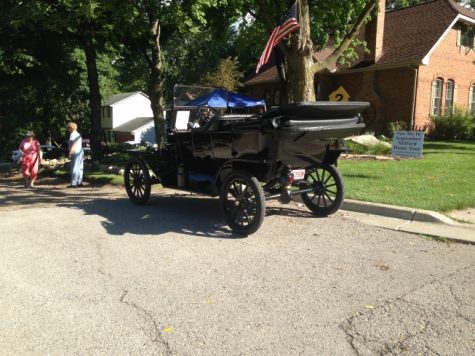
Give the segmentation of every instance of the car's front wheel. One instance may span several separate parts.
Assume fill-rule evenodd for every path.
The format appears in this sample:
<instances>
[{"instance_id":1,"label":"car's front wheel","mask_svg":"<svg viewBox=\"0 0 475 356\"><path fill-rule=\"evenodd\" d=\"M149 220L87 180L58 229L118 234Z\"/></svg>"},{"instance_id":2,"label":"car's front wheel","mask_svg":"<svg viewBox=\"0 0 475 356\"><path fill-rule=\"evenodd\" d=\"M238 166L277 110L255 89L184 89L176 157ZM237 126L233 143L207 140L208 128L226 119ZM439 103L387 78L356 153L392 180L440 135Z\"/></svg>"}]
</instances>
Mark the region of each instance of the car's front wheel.
<instances>
[{"instance_id":1,"label":"car's front wheel","mask_svg":"<svg viewBox=\"0 0 475 356\"><path fill-rule=\"evenodd\" d=\"M150 197L151 189L151 180L148 168L143 161L136 158L132 158L126 163L124 171L124 182L126 190L130 200L134 203L139 205L143 205L147 203Z\"/></svg>"}]
</instances>

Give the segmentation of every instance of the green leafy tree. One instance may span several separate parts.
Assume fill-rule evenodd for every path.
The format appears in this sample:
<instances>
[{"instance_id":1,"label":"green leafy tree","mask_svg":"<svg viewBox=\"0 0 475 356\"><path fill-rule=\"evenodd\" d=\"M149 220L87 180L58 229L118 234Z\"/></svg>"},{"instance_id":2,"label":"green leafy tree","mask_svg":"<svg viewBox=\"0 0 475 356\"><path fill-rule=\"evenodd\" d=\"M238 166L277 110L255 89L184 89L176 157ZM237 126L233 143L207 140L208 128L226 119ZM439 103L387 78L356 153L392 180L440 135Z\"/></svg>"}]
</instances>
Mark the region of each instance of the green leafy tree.
<instances>
[{"instance_id":1,"label":"green leafy tree","mask_svg":"<svg viewBox=\"0 0 475 356\"><path fill-rule=\"evenodd\" d=\"M377 9L378 0L335 1L331 2L323 0L298 0L297 13L300 25L299 35L291 35L289 39L282 41L278 47L283 56L282 63L278 66L280 79L286 89L288 101L315 101L315 95L313 81L314 75L331 64L343 58L354 55L355 38L363 25ZM295 1L285 1L277 2L266 0L244 2L243 8L254 17L255 21L249 21L250 26L256 30L261 29L263 24L268 36L284 14L285 14ZM313 54L328 46L332 43L333 51L324 61L315 62ZM261 37L262 41L261 51L264 47L265 37ZM256 20L262 24L255 25Z\"/></svg>"},{"instance_id":2,"label":"green leafy tree","mask_svg":"<svg viewBox=\"0 0 475 356\"><path fill-rule=\"evenodd\" d=\"M114 2L115 15L120 19L116 24L117 33L125 45L126 51L141 53L149 70L149 79L148 92L154 117L156 135L158 143L164 145L164 119L163 115L164 103L164 92L165 76L167 67L165 58L167 46L186 46L190 43L170 43L171 40L178 38L190 38L184 34L193 36L201 32L208 22L206 14L208 10L215 8L219 5L217 0L133 0L126 2L120 1Z\"/></svg>"},{"instance_id":3,"label":"green leafy tree","mask_svg":"<svg viewBox=\"0 0 475 356\"><path fill-rule=\"evenodd\" d=\"M415 5L429 1L430 0L390 0L386 2L386 9L397 9Z\"/></svg>"},{"instance_id":4,"label":"green leafy tree","mask_svg":"<svg viewBox=\"0 0 475 356\"><path fill-rule=\"evenodd\" d=\"M238 60L235 58L227 58L219 61L217 68L214 71L206 73L203 77L201 84L208 86L224 88L231 91L235 91L242 86L241 81L244 75L239 70L238 66L239 66Z\"/></svg>"},{"instance_id":5,"label":"green leafy tree","mask_svg":"<svg viewBox=\"0 0 475 356\"><path fill-rule=\"evenodd\" d=\"M42 142L53 141L60 138L64 133L64 118L76 115L83 117L88 114L88 109L83 104L86 98L87 89L81 85L81 68L73 48L66 43L63 36L43 25L42 19L43 15L36 7L37 3L29 2L4 1L0 5L0 129L3 133L0 137L0 147L10 150L27 128L33 128Z\"/></svg>"},{"instance_id":6,"label":"green leafy tree","mask_svg":"<svg viewBox=\"0 0 475 356\"><path fill-rule=\"evenodd\" d=\"M101 101L98 60L102 53L106 52L107 45L112 37L113 28L110 24L110 8L107 1L91 0L58 0L53 2L44 0L18 2L10 0L5 6L7 10L4 14L7 26L16 27L19 31L14 32L13 37L17 39L24 37L26 41L37 38L43 39L41 48L32 56L39 62L45 65L38 70L44 77L42 81L46 85L41 97L48 98L52 85L47 81L56 75L62 75L66 77L71 71L78 72L85 70L87 80L89 111L90 120L69 114L68 119L76 117L85 123L81 128L90 127L93 147L98 149L101 138ZM75 59L81 58L74 49L79 48L84 52L84 66L64 60L75 54ZM57 58L57 64L50 58ZM46 111L45 116L51 116ZM73 83L69 82L71 89ZM81 114L85 113L84 109Z\"/></svg>"}]
</instances>

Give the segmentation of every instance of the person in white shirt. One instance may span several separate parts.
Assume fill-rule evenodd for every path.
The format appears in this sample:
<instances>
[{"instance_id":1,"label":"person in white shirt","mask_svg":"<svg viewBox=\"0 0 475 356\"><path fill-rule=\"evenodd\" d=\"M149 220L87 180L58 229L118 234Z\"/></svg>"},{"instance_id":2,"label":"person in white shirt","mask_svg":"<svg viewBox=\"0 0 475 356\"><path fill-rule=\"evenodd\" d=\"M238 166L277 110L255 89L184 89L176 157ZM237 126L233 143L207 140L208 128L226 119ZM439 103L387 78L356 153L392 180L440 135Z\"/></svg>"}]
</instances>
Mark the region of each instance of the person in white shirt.
<instances>
[{"instance_id":1,"label":"person in white shirt","mask_svg":"<svg viewBox=\"0 0 475 356\"><path fill-rule=\"evenodd\" d=\"M77 124L70 121L67 125L67 129L70 134L68 146L69 150L68 156L71 160L70 165L70 169L71 179L70 184L68 187L72 188L81 187L83 184L83 169L84 153L82 145L82 140L81 136L77 131Z\"/></svg>"}]
</instances>

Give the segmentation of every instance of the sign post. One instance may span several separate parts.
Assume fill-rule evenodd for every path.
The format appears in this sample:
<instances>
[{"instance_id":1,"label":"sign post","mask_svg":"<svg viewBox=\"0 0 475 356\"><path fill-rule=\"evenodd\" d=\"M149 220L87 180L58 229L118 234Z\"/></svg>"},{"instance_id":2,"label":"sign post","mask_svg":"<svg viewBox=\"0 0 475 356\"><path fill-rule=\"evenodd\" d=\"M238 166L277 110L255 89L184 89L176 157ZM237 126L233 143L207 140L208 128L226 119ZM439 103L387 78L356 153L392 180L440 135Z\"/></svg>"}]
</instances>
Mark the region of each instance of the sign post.
<instances>
[{"instance_id":1,"label":"sign post","mask_svg":"<svg viewBox=\"0 0 475 356\"><path fill-rule=\"evenodd\" d=\"M423 144L424 140L424 131L395 131L392 144L392 150L391 154L394 156L422 157Z\"/></svg>"}]
</instances>

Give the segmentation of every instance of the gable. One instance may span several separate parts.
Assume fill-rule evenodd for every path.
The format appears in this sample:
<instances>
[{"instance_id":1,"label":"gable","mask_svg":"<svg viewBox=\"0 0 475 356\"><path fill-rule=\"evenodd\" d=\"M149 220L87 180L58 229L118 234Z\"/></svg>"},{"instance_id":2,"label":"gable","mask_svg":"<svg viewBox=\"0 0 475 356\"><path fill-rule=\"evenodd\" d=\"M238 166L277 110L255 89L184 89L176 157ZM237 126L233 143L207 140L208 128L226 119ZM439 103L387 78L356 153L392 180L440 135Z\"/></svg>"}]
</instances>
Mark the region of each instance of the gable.
<instances>
[{"instance_id":1,"label":"gable","mask_svg":"<svg viewBox=\"0 0 475 356\"><path fill-rule=\"evenodd\" d=\"M117 94L113 95L107 99L103 105L104 106L113 106L120 103L136 101L149 101L149 97L145 94L143 92L137 91L138 92L125 93Z\"/></svg>"},{"instance_id":2,"label":"gable","mask_svg":"<svg viewBox=\"0 0 475 356\"><path fill-rule=\"evenodd\" d=\"M398 10L388 11L385 19L383 48L382 55L376 64L413 63L422 63L423 58L429 53L434 46L452 26L458 14L450 5L447 0L438 0Z\"/></svg>"}]
</instances>

